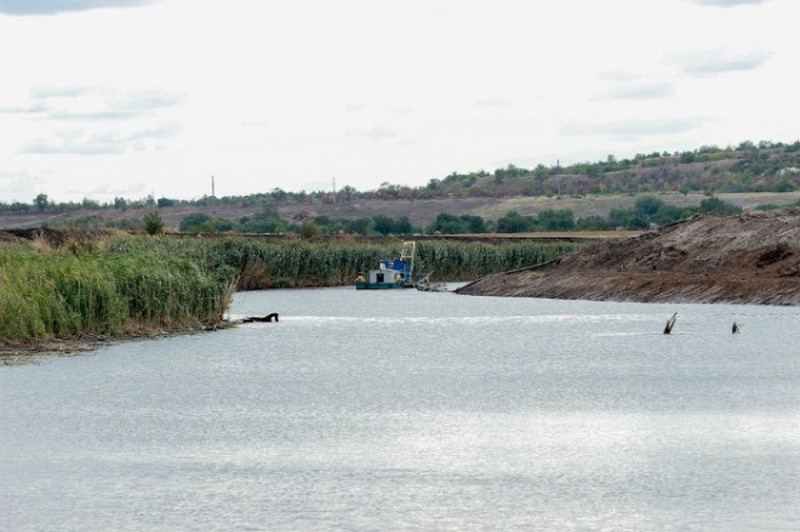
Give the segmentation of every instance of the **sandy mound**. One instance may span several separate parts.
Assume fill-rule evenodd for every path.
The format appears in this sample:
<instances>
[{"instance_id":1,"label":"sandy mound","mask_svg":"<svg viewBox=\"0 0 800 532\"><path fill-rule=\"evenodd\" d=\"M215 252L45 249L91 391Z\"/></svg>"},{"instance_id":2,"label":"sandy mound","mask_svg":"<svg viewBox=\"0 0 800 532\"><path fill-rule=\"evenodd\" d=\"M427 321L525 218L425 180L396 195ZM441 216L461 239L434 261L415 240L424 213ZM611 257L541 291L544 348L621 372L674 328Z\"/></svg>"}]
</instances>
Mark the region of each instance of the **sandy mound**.
<instances>
[{"instance_id":1,"label":"sandy mound","mask_svg":"<svg viewBox=\"0 0 800 532\"><path fill-rule=\"evenodd\" d=\"M545 265L485 277L460 289L461 294L652 302L718 302L793 305L800 304L800 209L793 209L731 216L701 216L632 238L609 240Z\"/></svg>"}]
</instances>

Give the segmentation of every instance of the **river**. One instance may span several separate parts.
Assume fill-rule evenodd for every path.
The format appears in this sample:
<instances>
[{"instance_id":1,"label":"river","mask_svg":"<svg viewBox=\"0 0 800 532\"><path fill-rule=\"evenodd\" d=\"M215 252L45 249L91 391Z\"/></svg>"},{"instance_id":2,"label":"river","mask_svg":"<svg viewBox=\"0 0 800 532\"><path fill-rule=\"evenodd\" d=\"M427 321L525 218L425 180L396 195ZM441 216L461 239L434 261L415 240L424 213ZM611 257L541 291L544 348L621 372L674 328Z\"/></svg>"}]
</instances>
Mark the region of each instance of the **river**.
<instances>
[{"instance_id":1,"label":"river","mask_svg":"<svg viewBox=\"0 0 800 532\"><path fill-rule=\"evenodd\" d=\"M236 293L231 318L279 312L279 323L254 323L216 332L120 343L79 355L38 357L34 363L0 368L0 530L669 530L800 529L800 309L794 307L613 303L463 296L410 290L358 291L346 288ZM679 313L672 335L661 334L673 311ZM742 329L731 335L734 320Z\"/></svg>"}]
</instances>

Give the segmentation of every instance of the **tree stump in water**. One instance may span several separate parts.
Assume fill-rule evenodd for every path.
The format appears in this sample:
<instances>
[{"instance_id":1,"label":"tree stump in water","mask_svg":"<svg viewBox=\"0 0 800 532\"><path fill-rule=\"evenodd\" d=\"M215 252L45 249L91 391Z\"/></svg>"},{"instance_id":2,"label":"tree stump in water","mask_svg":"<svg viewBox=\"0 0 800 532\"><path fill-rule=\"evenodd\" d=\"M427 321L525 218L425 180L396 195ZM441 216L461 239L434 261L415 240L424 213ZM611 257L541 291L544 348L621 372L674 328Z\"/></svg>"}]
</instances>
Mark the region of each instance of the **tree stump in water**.
<instances>
[{"instance_id":1,"label":"tree stump in water","mask_svg":"<svg viewBox=\"0 0 800 532\"><path fill-rule=\"evenodd\" d=\"M254 316L256 317L247 317L241 320L241 323L266 322L279 321L278 317L278 313L274 312L262 317Z\"/></svg>"},{"instance_id":2,"label":"tree stump in water","mask_svg":"<svg viewBox=\"0 0 800 532\"><path fill-rule=\"evenodd\" d=\"M672 315L672 317L668 320L667 320L663 334L671 334L672 329L674 326L676 320L677 314L677 312Z\"/></svg>"}]
</instances>

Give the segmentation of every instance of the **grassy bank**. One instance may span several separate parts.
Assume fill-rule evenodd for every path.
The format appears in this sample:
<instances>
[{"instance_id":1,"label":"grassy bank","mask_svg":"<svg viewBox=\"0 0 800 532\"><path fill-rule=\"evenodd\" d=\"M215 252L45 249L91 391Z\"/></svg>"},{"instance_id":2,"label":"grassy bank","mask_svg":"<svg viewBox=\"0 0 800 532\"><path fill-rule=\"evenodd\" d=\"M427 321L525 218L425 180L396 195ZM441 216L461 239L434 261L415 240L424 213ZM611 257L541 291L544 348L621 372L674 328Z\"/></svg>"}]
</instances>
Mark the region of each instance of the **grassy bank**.
<instances>
[{"instance_id":1,"label":"grassy bank","mask_svg":"<svg viewBox=\"0 0 800 532\"><path fill-rule=\"evenodd\" d=\"M228 305L235 278L233 270L220 270L213 275L204 274L191 260L156 250L133 254L116 253L92 248L82 249L41 249L25 244L3 244L0 260L0 346L15 346L56 338L71 338L88 335L117 337L166 330L188 330L218 323Z\"/></svg>"},{"instance_id":2,"label":"grassy bank","mask_svg":"<svg viewBox=\"0 0 800 532\"><path fill-rule=\"evenodd\" d=\"M402 242L389 240L379 243L355 241L308 242L300 240L272 242L243 238L190 238L107 235L83 240L66 239L56 246L41 241L2 243L0 257L0 347L10 347L57 339L79 338L85 336L121 337L157 331L191 330L219 324L235 290L348 285L359 271L375 267L379 259L397 256ZM416 269L421 274L435 271L436 280L470 280L488 273L514 269L551 260L577 248L578 244L563 242L548 243L518 242L498 244L427 241L418 243Z\"/></svg>"},{"instance_id":3,"label":"grassy bank","mask_svg":"<svg viewBox=\"0 0 800 532\"><path fill-rule=\"evenodd\" d=\"M385 239L379 243L354 240L309 241L297 240L275 242L235 237L213 238L204 237L178 238L165 236L149 239L125 238L114 241L111 245L117 251L128 253L159 250L191 259L205 271L215 271L223 267L233 268L239 275L238 290L332 286L352 284L358 272L376 267L380 259L398 256L402 245L400 240ZM489 273L509 270L546 262L571 251L577 250L582 244L570 242L548 242L520 241L500 243L427 241L420 241L417 246L415 269L419 274L435 271L434 278L438 280L471 280Z\"/></svg>"}]
</instances>

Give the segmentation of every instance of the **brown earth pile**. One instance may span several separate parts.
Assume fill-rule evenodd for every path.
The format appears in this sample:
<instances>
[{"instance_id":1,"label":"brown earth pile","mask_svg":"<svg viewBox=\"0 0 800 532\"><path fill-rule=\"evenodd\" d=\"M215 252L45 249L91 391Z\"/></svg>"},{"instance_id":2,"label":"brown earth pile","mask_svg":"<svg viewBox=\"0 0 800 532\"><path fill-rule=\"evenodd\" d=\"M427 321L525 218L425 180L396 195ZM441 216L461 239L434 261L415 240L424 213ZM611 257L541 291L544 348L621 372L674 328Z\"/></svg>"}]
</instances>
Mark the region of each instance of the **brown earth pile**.
<instances>
[{"instance_id":1,"label":"brown earth pile","mask_svg":"<svg viewBox=\"0 0 800 532\"><path fill-rule=\"evenodd\" d=\"M635 237L605 241L579 252L565 256L551 263L527 269L487 276L458 290L460 294L651 302L689 302L708 303L717 302L786 305L800 305L800 209L728 216L703 215Z\"/></svg>"}]
</instances>

